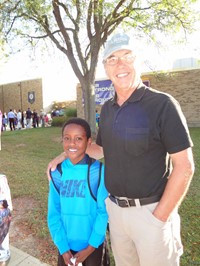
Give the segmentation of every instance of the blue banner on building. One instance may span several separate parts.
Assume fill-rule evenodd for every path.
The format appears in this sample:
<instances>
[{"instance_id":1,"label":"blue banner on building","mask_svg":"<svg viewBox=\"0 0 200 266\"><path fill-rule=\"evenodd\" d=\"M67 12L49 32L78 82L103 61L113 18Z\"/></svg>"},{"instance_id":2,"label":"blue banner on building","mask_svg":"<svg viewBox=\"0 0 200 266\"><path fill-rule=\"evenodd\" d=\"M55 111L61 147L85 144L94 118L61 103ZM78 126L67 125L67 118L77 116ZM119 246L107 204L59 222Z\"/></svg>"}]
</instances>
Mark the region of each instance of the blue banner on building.
<instances>
[{"instance_id":1,"label":"blue banner on building","mask_svg":"<svg viewBox=\"0 0 200 266\"><path fill-rule=\"evenodd\" d=\"M106 79L108 80L103 80L95 81L95 104L98 105L103 105L105 101L106 101L114 96L114 87L111 81L112 80ZM150 82L148 80L144 80L143 82L146 86L150 86Z\"/></svg>"},{"instance_id":2,"label":"blue banner on building","mask_svg":"<svg viewBox=\"0 0 200 266\"><path fill-rule=\"evenodd\" d=\"M31 105L32 104L35 102L35 92L33 91L29 92L28 93L28 101Z\"/></svg>"},{"instance_id":3,"label":"blue banner on building","mask_svg":"<svg viewBox=\"0 0 200 266\"><path fill-rule=\"evenodd\" d=\"M114 96L114 88L112 83L110 79L106 80L95 81L95 103L98 105L103 105L105 101L106 101Z\"/></svg>"}]
</instances>

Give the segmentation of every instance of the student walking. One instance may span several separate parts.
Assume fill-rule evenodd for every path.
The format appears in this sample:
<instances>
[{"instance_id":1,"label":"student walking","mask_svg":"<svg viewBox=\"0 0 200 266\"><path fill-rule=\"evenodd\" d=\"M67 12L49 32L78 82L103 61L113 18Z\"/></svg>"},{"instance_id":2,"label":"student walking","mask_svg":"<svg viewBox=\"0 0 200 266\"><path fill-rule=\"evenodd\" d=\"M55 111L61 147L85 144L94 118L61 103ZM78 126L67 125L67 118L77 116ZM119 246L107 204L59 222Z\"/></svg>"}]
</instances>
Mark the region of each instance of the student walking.
<instances>
[{"instance_id":1,"label":"student walking","mask_svg":"<svg viewBox=\"0 0 200 266\"><path fill-rule=\"evenodd\" d=\"M5 114L2 116L2 131L6 131L7 123L8 125L7 116Z\"/></svg>"},{"instance_id":2,"label":"student walking","mask_svg":"<svg viewBox=\"0 0 200 266\"><path fill-rule=\"evenodd\" d=\"M13 112L11 108L10 111L9 111L7 116L8 118L10 128L11 132L14 128L15 131L15 121L16 117L14 112Z\"/></svg>"},{"instance_id":3,"label":"student walking","mask_svg":"<svg viewBox=\"0 0 200 266\"><path fill-rule=\"evenodd\" d=\"M10 257L9 237L9 230L11 218L12 205L10 189L8 183L6 176L4 174L0 174L0 265L5 266L8 264Z\"/></svg>"},{"instance_id":4,"label":"student walking","mask_svg":"<svg viewBox=\"0 0 200 266\"><path fill-rule=\"evenodd\" d=\"M29 107L28 110L26 112L26 127L27 129L31 128L32 118L32 112Z\"/></svg>"},{"instance_id":5,"label":"student walking","mask_svg":"<svg viewBox=\"0 0 200 266\"><path fill-rule=\"evenodd\" d=\"M17 129L20 130L21 130L22 126L22 113L20 109L19 108L17 115Z\"/></svg>"}]
</instances>

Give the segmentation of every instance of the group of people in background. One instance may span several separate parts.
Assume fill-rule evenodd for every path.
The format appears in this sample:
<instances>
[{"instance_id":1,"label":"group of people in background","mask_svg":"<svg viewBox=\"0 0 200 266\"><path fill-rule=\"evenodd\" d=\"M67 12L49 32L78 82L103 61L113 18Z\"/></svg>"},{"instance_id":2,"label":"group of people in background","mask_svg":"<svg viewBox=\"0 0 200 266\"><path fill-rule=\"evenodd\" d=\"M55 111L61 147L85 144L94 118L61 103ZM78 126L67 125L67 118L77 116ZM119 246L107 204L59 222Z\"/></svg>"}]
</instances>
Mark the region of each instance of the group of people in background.
<instances>
[{"instance_id":1,"label":"group of people in background","mask_svg":"<svg viewBox=\"0 0 200 266\"><path fill-rule=\"evenodd\" d=\"M17 112L15 109L10 109L8 113L6 114L5 112L2 116L2 124L1 131L5 131L9 128L10 131L16 130L20 130L23 128L29 128L44 127L49 123L49 119L46 113L42 110L41 110L39 114L34 108L32 112L30 108L29 107L26 111L22 111L20 108Z\"/></svg>"}]
</instances>

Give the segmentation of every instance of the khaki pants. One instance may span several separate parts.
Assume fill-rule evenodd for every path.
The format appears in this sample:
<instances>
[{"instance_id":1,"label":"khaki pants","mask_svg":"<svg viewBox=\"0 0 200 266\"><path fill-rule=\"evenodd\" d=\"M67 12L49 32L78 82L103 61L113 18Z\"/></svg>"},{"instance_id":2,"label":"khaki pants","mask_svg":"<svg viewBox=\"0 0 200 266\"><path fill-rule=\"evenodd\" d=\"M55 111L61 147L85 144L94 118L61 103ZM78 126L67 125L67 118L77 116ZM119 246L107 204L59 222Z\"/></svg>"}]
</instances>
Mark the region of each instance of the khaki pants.
<instances>
[{"instance_id":1,"label":"khaki pants","mask_svg":"<svg viewBox=\"0 0 200 266\"><path fill-rule=\"evenodd\" d=\"M106 205L109 216L109 223L111 244L116 266L178 266L180 258L183 252L180 236L180 218L177 211L173 213L169 221L165 223L155 218L152 213L158 203L155 203L143 206L122 208L117 205L108 198L106 200Z\"/></svg>"}]
</instances>

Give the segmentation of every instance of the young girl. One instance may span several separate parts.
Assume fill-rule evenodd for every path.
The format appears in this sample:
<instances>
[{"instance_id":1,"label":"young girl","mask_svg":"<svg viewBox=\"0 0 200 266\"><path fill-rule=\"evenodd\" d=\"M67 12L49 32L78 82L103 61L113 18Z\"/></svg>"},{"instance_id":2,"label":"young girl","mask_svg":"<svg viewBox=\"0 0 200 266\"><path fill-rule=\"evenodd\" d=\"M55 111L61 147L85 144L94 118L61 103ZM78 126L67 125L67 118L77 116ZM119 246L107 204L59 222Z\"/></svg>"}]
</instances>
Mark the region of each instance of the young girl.
<instances>
[{"instance_id":1,"label":"young girl","mask_svg":"<svg viewBox=\"0 0 200 266\"><path fill-rule=\"evenodd\" d=\"M0 174L0 265L7 265L6 262L8 262L10 258L9 240L9 236L8 232L11 219L11 215L10 211L12 210L12 206L10 189L8 185L6 176L2 174Z\"/></svg>"},{"instance_id":2,"label":"young girl","mask_svg":"<svg viewBox=\"0 0 200 266\"><path fill-rule=\"evenodd\" d=\"M3 115L2 120L2 131L6 131L7 123L7 117L6 119L5 115Z\"/></svg>"},{"instance_id":3,"label":"young girl","mask_svg":"<svg viewBox=\"0 0 200 266\"><path fill-rule=\"evenodd\" d=\"M48 204L48 226L53 240L59 251L58 262L58 266L83 264L83 266L101 266L103 243L105 239L108 217L105 205L105 200L108 194L104 184L104 168L99 162L89 157L86 153L86 149L91 143L91 131L89 125L85 120L78 118L74 118L67 121L64 125L62 131L63 148L67 157L55 171L51 172L51 177Z\"/></svg>"}]
</instances>

